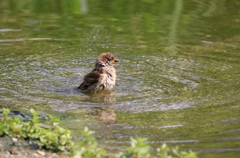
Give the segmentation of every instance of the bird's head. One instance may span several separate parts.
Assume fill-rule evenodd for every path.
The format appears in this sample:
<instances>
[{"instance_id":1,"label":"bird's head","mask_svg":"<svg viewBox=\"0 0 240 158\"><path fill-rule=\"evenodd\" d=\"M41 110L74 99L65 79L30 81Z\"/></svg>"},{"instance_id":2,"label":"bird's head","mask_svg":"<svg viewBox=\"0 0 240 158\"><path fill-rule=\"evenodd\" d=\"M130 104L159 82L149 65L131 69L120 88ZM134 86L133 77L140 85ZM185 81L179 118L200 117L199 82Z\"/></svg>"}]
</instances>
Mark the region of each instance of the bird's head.
<instances>
[{"instance_id":1,"label":"bird's head","mask_svg":"<svg viewBox=\"0 0 240 158\"><path fill-rule=\"evenodd\" d=\"M113 55L112 53L108 52L107 53L103 53L99 55L96 61L96 66L99 65L104 67L105 66L112 66L118 62L119 62Z\"/></svg>"}]
</instances>

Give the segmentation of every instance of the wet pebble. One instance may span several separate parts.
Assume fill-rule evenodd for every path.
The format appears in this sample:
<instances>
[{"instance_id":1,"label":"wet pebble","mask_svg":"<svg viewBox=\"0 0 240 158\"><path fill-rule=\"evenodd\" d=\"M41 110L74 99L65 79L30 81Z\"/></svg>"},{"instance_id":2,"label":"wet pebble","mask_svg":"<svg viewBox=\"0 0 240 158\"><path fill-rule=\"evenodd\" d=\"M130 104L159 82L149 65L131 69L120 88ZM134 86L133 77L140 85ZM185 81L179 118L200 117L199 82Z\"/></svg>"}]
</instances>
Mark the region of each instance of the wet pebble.
<instances>
[{"instance_id":1,"label":"wet pebble","mask_svg":"<svg viewBox=\"0 0 240 158\"><path fill-rule=\"evenodd\" d=\"M18 151L17 148L14 147L9 151L11 155L18 155Z\"/></svg>"}]
</instances>

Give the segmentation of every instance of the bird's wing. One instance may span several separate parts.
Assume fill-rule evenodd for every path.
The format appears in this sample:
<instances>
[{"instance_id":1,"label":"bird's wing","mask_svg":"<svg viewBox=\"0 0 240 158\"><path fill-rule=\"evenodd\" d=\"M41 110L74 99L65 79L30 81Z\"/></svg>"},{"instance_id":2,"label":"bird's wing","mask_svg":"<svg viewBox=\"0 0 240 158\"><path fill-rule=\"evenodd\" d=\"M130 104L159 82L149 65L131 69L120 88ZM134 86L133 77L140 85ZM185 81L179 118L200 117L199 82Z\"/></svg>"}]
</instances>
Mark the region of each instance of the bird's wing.
<instances>
[{"instance_id":1,"label":"bird's wing","mask_svg":"<svg viewBox=\"0 0 240 158\"><path fill-rule=\"evenodd\" d=\"M99 70L95 69L94 68L91 72L86 75L85 74L84 80L80 85L78 88L78 89L83 90L87 90L89 86L90 86L98 82L99 80L100 75Z\"/></svg>"}]
</instances>

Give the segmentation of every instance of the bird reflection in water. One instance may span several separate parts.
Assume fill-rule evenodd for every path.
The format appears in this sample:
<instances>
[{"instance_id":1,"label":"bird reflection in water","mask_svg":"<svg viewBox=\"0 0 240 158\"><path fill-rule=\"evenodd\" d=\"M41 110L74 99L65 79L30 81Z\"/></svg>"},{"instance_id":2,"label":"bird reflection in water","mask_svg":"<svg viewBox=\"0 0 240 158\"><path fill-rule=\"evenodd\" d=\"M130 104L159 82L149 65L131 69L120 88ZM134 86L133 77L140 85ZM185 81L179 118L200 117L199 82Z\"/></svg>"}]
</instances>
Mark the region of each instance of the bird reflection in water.
<instances>
[{"instance_id":1,"label":"bird reflection in water","mask_svg":"<svg viewBox=\"0 0 240 158\"><path fill-rule=\"evenodd\" d=\"M89 95L88 101L92 102L99 103L99 106L94 107L92 112L90 113L100 122L98 123L105 124L112 124L116 122L116 118L117 116L115 112L115 104L116 100L115 95L113 91L103 91L96 93L92 94L88 94L88 97Z\"/></svg>"}]
</instances>

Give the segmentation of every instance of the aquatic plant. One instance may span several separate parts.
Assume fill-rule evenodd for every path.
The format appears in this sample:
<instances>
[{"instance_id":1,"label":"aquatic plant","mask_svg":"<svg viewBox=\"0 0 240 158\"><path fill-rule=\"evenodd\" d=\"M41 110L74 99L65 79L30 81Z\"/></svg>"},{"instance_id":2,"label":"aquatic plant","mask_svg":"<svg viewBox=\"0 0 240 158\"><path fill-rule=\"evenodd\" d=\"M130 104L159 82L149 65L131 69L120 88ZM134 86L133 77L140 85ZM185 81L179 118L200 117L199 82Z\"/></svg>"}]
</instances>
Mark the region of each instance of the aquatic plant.
<instances>
[{"instance_id":1,"label":"aquatic plant","mask_svg":"<svg viewBox=\"0 0 240 158\"><path fill-rule=\"evenodd\" d=\"M165 144L161 144L163 145L159 148L157 148L157 157L160 158L197 158L197 157L196 153L191 151L192 150L188 151L190 152L182 151L178 146L171 148Z\"/></svg>"},{"instance_id":2,"label":"aquatic plant","mask_svg":"<svg viewBox=\"0 0 240 158\"><path fill-rule=\"evenodd\" d=\"M28 140L35 140L40 148L48 149L54 151L68 151L72 152L73 145L71 133L69 130L58 126L59 118L54 116L49 115L49 121L43 126L39 125L40 121L38 114L35 110L31 109L32 117L29 121L25 121L18 117L10 117L7 115L11 112L7 109L2 109L3 116L0 121L0 136L7 135L14 138L22 138Z\"/></svg>"},{"instance_id":3,"label":"aquatic plant","mask_svg":"<svg viewBox=\"0 0 240 158\"><path fill-rule=\"evenodd\" d=\"M48 121L45 121L44 124L40 124L41 121L38 115L38 112L32 109L30 111L33 117L27 121L19 117L9 117L10 110L4 108L2 111L3 116L0 119L0 136L8 135L9 137L37 141L38 147L46 149L52 151L60 151L73 154L75 158L108 158L109 154L103 149L99 146L95 137L94 136L94 132L85 127L81 133L81 140L75 144L72 140L73 140L70 130L58 126L60 118L56 116L48 115ZM147 143L147 139L143 138L130 138L131 146L124 151L117 154L116 157L119 158L148 158L152 157L165 158L197 158L196 153L191 151L187 152L183 151L178 147L171 148L165 144L158 148L156 153L152 154L151 146Z\"/></svg>"},{"instance_id":4,"label":"aquatic plant","mask_svg":"<svg viewBox=\"0 0 240 158\"><path fill-rule=\"evenodd\" d=\"M90 130L89 130L86 126L82 132L81 131L82 137L82 138L75 146L75 150L76 152L74 158L90 158L88 157L97 158L107 158L108 156L107 152L103 149L99 147L95 137L93 136L94 132Z\"/></svg>"},{"instance_id":5,"label":"aquatic plant","mask_svg":"<svg viewBox=\"0 0 240 158\"><path fill-rule=\"evenodd\" d=\"M131 147L130 147L125 151L118 154L117 158L149 158L150 156L150 146L148 144L146 139L138 138L134 139L134 138L129 139L131 140Z\"/></svg>"}]
</instances>

